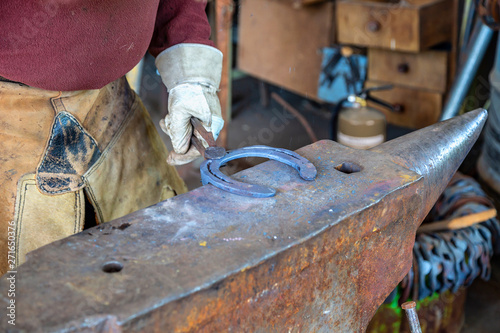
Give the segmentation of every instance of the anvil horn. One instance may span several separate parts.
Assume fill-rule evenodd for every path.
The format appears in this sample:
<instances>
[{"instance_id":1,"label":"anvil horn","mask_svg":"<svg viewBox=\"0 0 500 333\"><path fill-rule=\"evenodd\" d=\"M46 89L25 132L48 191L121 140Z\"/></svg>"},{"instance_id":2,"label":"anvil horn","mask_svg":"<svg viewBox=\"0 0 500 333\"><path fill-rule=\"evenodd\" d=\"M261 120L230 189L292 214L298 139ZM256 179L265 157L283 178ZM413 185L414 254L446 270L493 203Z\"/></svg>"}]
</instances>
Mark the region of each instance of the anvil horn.
<instances>
[{"instance_id":1,"label":"anvil horn","mask_svg":"<svg viewBox=\"0 0 500 333\"><path fill-rule=\"evenodd\" d=\"M463 161L479 136L487 118L487 111L483 109L477 109L462 116L449 119L387 142L370 150L384 155L397 164L405 167L423 176L424 180L424 203L419 220L423 220L447 185L449 181Z\"/></svg>"}]
</instances>

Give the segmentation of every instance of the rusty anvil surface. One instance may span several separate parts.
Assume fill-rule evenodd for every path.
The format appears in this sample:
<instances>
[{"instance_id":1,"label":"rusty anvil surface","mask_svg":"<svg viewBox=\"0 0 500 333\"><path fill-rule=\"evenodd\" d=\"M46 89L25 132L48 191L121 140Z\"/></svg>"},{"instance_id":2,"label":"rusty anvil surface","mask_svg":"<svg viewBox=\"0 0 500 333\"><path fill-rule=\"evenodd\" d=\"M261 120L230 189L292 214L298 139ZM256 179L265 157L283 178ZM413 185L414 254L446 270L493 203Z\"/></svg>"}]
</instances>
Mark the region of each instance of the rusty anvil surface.
<instances>
[{"instance_id":1,"label":"rusty anvil surface","mask_svg":"<svg viewBox=\"0 0 500 333\"><path fill-rule=\"evenodd\" d=\"M479 134L486 118L486 112L478 110L388 142L370 151L354 150L330 141L321 141L297 150L315 165L318 171L317 180L310 182L302 180L292 168L271 160L233 176L245 182L270 185L279 191L275 197L259 199L243 197L224 192L208 185L150 207L51 244L31 253L26 263L19 267L16 276L16 326L9 326L5 317L1 321L1 328L31 332L44 331L83 332L356 332L364 330L377 308L410 269L415 231L464 158ZM6 294L10 283L4 275L0 282L0 307L5 310L9 300ZM346 162L354 163L362 168L360 172L344 173L334 168ZM124 265L120 272L108 273L103 270L103 266L114 260Z\"/></svg>"}]
</instances>

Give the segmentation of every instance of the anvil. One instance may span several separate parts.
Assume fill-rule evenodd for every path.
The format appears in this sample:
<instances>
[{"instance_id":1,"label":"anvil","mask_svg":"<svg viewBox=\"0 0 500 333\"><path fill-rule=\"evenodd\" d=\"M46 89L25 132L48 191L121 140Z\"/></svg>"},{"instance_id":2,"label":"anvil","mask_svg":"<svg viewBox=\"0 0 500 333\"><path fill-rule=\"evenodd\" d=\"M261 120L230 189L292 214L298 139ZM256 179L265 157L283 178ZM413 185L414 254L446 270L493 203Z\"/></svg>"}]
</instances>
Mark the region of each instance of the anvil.
<instances>
[{"instance_id":1,"label":"anvil","mask_svg":"<svg viewBox=\"0 0 500 333\"><path fill-rule=\"evenodd\" d=\"M269 161L234 175L240 181L271 186L277 190L276 196L268 198L249 198L228 193L208 185L33 251L15 273L15 327L8 324L8 317L2 315L0 326L3 331L86 332L359 332L364 330L378 307L410 269L416 230L476 140L487 117L486 110L477 110L385 143L369 151L351 149L330 141L320 141L296 151L316 165L318 175L315 181L303 181L292 168L274 161ZM6 274L0 281L0 307L4 314L11 298L7 293L12 282Z\"/></svg>"}]
</instances>

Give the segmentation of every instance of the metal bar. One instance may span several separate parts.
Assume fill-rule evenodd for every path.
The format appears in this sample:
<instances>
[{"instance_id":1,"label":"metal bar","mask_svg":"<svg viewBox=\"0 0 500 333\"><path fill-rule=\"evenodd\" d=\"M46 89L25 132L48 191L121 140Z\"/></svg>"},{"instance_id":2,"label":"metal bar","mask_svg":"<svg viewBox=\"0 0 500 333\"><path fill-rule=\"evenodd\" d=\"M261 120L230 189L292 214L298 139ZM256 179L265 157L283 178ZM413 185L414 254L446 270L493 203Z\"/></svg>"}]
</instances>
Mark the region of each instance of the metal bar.
<instances>
[{"instance_id":1,"label":"metal bar","mask_svg":"<svg viewBox=\"0 0 500 333\"><path fill-rule=\"evenodd\" d=\"M187 332L350 331L363 331L378 307L410 269L416 229L477 138L486 119L486 112L478 110L416 132L394 145L388 142L371 151L355 150L330 141L320 141L297 151L315 165L319 174L314 182L302 180L290 166L270 161L236 174L237 179L271 186L277 189L277 195L271 198L248 198L230 194L208 185L150 207L51 244L28 254L26 263L19 267L15 276L16 329L23 331L94 332ZM11 281L8 275L0 278L0 307L5 309L10 304L7 295ZM12 327L3 319L0 326L5 331Z\"/></svg>"},{"instance_id":2,"label":"metal bar","mask_svg":"<svg viewBox=\"0 0 500 333\"><path fill-rule=\"evenodd\" d=\"M208 132L204 127L200 120L197 120L199 119L193 117L192 119L191 117L191 123L193 127L193 131L194 130L198 131L199 135L206 141L209 146L216 146L216 143L211 132Z\"/></svg>"},{"instance_id":3,"label":"metal bar","mask_svg":"<svg viewBox=\"0 0 500 333\"><path fill-rule=\"evenodd\" d=\"M226 152L225 148L217 146L212 133L207 131L199 119L193 117L191 119L191 123L193 127L193 134L191 138L191 143L205 159L219 159L225 156ZM196 135L198 135L207 142L209 147L205 148L200 140Z\"/></svg>"},{"instance_id":4,"label":"metal bar","mask_svg":"<svg viewBox=\"0 0 500 333\"><path fill-rule=\"evenodd\" d=\"M469 87L474 79L478 68L481 63L493 35L493 31L479 20L475 24L473 35L467 49L468 55L467 59L460 70L450 90L447 101L444 107L440 120L446 120L457 115L468 92Z\"/></svg>"},{"instance_id":5,"label":"metal bar","mask_svg":"<svg viewBox=\"0 0 500 333\"><path fill-rule=\"evenodd\" d=\"M410 332L413 333L422 333L418 317L416 310L416 303L413 301L409 301L411 302L406 302L401 305L402 309L405 310L405 311L408 321L410 328Z\"/></svg>"}]
</instances>

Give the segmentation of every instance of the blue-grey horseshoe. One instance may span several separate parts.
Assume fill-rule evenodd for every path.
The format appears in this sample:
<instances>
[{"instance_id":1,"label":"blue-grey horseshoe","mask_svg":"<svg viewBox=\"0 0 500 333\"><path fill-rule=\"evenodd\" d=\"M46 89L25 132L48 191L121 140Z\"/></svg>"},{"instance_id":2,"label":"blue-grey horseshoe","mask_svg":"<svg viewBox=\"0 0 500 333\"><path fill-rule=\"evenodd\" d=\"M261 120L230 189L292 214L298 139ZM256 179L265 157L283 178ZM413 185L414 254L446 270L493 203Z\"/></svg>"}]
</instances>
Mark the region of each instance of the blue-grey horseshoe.
<instances>
[{"instance_id":1,"label":"blue-grey horseshoe","mask_svg":"<svg viewBox=\"0 0 500 333\"><path fill-rule=\"evenodd\" d=\"M220 171L220 167L224 166L229 161L241 158L250 157L259 157L271 159L289 165L298 171L301 178L305 180L314 180L317 173L315 166L305 158L292 151L284 149L265 146L252 146L230 151L224 157L217 159L205 160L200 167L202 185L211 184L218 188L231 193L239 195L260 198L270 197L275 195L276 191L270 187L259 185L249 184L237 181L227 176Z\"/></svg>"}]
</instances>

